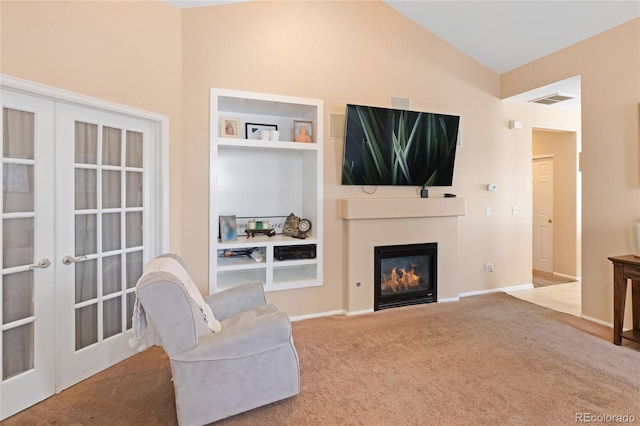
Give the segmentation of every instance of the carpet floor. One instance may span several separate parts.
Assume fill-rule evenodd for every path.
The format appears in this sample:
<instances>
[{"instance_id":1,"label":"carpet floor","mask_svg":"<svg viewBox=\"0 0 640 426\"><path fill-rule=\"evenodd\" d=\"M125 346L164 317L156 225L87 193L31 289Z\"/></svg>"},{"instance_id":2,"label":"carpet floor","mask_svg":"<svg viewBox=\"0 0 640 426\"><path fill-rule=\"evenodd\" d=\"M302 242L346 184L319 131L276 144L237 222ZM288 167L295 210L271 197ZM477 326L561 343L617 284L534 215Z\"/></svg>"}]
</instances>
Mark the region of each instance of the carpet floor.
<instances>
[{"instance_id":1,"label":"carpet floor","mask_svg":"<svg viewBox=\"0 0 640 426\"><path fill-rule=\"evenodd\" d=\"M553 311L500 293L465 298L455 303L430 304L392 309L355 317L335 316L293 322L294 338L300 361L301 391L297 396L223 420L220 425L551 425L575 424L577 415L633 416L640 422L640 345L625 341L621 347L611 344L611 330L579 318ZM176 421L168 359L161 348L153 347L50 398L6 420L2 425L175 425Z\"/></svg>"}]
</instances>

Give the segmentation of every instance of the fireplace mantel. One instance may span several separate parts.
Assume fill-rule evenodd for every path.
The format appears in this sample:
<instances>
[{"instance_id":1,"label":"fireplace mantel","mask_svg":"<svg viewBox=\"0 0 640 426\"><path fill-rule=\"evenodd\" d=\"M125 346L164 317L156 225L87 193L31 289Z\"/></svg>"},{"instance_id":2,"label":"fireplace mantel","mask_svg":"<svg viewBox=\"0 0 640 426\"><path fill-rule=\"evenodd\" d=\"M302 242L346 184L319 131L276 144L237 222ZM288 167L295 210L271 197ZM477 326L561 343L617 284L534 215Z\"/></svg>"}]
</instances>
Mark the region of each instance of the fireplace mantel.
<instances>
[{"instance_id":1,"label":"fireplace mantel","mask_svg":"<svg viewBox=\"0 0 640 426\"><path fill-rule=\"evenodd\" d=\"M347 293L346 308L350 313L372 312L374 305L374 247L391 245L408 244L437 243L438 247L437 273L438 297L444 299L456 297L459 293L458 272L458 220L465 215L466 207L465 199L456 197L431 197L423 199L417 198L356 198L342 199L342 218L344 223L345 275Z\"/></svg>"},{"instance_id":2,"label":"fireplace mantel","mask_svg":"<svg viewBox=\"0 0 640 426\"><path fill-rule=\"evenodd\" d=\"M390 198L386 199L378 198L360 198L342 199L342 218L346 220L379 219L440 217L465 216L465 199L456 197L432 197L430 198Z\"/></svg>"}]
</instances>

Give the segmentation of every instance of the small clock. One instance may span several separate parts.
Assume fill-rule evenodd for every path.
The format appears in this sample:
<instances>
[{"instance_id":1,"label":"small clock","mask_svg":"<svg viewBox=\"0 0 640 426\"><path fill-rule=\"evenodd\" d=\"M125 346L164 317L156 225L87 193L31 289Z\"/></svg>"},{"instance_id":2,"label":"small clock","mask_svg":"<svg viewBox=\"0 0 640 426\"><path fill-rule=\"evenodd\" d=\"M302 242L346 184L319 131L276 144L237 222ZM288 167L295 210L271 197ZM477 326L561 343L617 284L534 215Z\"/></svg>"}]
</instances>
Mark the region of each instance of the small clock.
<instances>
[{"instance_id":1,"label":"small clock","mask_svg":"<svg viewBox=\"0 0 640 426\"><path fill-rule=\"evenodd\" d=\"M307 219L301 219L299 222L298 226L298 230L304 233L307 233L311 228L311 222Z\"/></svg>"}]
</instances>

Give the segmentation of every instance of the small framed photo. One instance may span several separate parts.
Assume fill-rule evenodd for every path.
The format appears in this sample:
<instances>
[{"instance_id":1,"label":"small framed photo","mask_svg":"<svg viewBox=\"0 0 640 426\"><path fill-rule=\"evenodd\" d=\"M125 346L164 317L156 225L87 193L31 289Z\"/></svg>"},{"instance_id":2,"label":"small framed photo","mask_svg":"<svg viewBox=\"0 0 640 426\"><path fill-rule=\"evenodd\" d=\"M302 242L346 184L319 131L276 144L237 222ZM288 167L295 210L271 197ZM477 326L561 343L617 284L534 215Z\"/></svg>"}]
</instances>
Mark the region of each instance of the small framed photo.
<instances>
[{"instance_id":1,"label":"small framed photo","mask_svg":"<svg viewBox=\"0 0 640 426\"><path fill-rule=\"evenodd\" d=\"M257 139L261 139L261 131L278 131L278 126L274 124L247 123L245 123L246 139L251 139L255 140Z\"/></svg>"},{"instance_id":2,"label":"small framed photo","mask_svg":"<svg viewBox=\"0 0 640 426\"><path fill-rule=\"evenodd\" d=\"M221 242L237 241L237 232L236 215L226 215L224 216L220 216L219 221L219 228L220 238Z\"/></svg>"},{"instance_id":3,"label":"small framed photo","mask_svg":"<svg viewBox=\"0 0 640 426\"><path fill-rule=\"evenodd\" d=\"M294 120L294 142L312 143L314 141L313 128L313 122L309 121Z\"/></svg>"},{"instance_id":4,"label":"small framed photo","mask_svg":"<svg viewBox=\"0 0 640 426\"><path fill-rule=\"evenodd\" d=\"M231 117L221 117L220 122L220 133L221 137L234 138L240 138L240 119Z\"/></svg>"}]
</instances>

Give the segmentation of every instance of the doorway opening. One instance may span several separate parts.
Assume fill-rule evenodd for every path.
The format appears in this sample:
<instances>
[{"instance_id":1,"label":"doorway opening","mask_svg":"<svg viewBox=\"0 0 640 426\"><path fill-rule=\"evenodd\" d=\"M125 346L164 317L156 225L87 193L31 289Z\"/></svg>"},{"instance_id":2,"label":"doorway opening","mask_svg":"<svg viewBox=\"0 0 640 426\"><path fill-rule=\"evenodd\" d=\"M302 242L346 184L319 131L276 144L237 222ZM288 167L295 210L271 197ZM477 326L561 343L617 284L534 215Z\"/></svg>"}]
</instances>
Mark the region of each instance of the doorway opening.
<instances>
[{"instance_id":1,"label":"doorway opening","mask_svg":"<svg viewBox=\"0 0 640 426\"><path fill-rule=\"evenodd\" d=\"M532 133L533 215L533 256L532 263L533 267L534 287L562 283L579 281L581 273L581 233L580 216L581 196L578 161L579 144L577 132L548 129L534 128Z\"/></svg>"}]
</instances>

